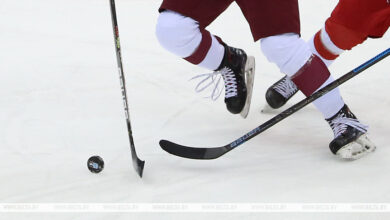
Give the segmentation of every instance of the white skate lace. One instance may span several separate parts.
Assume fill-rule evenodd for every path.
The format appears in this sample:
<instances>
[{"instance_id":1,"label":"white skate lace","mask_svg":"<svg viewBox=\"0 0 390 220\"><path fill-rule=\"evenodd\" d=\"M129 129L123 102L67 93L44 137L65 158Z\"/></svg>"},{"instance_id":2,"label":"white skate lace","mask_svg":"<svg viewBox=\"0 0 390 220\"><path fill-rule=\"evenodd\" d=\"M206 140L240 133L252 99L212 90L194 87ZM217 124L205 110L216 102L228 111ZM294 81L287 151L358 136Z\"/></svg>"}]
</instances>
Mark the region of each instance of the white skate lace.
<instances>
[{"instance_id":1,"label":"white skate lace","mask_svg":"<svg viewBox=\"0 0 390 220\"><path fill-rule=\"evenodd\" d=\"M348 127L349 126L355 128L360 131L364 133L366 133L368 128L368 126L361 123L356 119L352 118L348 118L344 113L341 113L332 120L330 121L330 125L334 133L334 136L335 138L342 134L344 132L345 132Z\"/></svg>"},{"instance_id":2,"label":"white skate lace","mask_svg":"<svg viewBox=\"0 0 390 220\"><path fill-rule=\"evenodd\" d=\"M281 82L274 86L274 89L283 96L283 97L288 98L292 95L294 94L294 93L297 89L296 85L287 77L285 77Z\"/></svg>"},{"instance_id":3,"label":"white skate lace","mask_svg":"<svg viewBox=\"0 0 390 220\"><path fill-rule=\"evenodd\" d=\"M237 95L237 82L234 73L230 68L225 67L220 70L212 73L201 74L194 77L189 80L191 80L203 77L203 78L198 84L195 88L195 92L199 93L203 91L210 86L213 85L214 87L212 90L211 95L205 98L210 98L214 101L218 99L221 94L223 90L221 87L221 79L223 76L225 87L225 98L227 98L232 97Z\"/></svg>"}]
</instances>

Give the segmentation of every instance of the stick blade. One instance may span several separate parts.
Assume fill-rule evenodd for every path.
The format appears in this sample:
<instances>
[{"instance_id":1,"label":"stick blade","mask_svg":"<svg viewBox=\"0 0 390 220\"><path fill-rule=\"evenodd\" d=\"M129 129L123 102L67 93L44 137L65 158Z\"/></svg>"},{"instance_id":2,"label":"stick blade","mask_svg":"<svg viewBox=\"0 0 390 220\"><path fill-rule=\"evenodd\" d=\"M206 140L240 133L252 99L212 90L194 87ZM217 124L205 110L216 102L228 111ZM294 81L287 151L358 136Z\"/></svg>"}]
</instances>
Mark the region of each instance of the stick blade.
<instances>
[{"instance_id":1,"label":"stick blade","mask_svg":"<svg viewBox=\"0 0 390 220\"><path fill-rule=\"evenodd\" d=\"M141 179L143 175L143 172L145 161L140 160L137 156L136 158L133 158L133 166L137 173L140 177Z\"/></svg>"},{"instance_id":2,"label":"stick blade","mask_svg":"<svg viewBox=\"0 0 390 220\"><path fill-rule=\"evenodd\" d=\"M131 144L130 149L131 147L131 151L133 166L138 175L139 175L141 179L143 175L143 173L145 161L143 161L138 157L133 144Z\"/></svg>"},{"instance_id":3,"label":"stick blade","mask_svg":"<svg viewBox=\"0 0 390 220\"><path fill-rule=\"evenodd\" d=\"M191 159L206 160L215 159L221 156L226 153L230 150L227 146L211 148L195 148L181 145L171 142L167 140L160 140L160 142L159 143L162 149L171 154L181 157Z\"/></svg>"}]
</instances>

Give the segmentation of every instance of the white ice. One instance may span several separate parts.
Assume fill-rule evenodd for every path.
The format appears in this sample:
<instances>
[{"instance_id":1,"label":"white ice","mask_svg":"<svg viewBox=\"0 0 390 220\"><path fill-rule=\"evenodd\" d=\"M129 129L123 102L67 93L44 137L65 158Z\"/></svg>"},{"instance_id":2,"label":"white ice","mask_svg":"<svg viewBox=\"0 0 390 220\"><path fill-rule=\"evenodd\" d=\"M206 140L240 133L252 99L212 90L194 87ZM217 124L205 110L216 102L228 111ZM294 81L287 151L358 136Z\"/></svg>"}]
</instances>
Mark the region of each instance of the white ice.
<instances>
[{"instance_id":1,"label":"white ice","mask_svg":"<svg viewBox=\"0 0 390 220\"><path fill-rule=\"evenodd\" d=\"M0 203L152 203L196 203L200 202L215 203L325 203L390 202L390 120L389 113L390 57L341 86L342 96L360 120L370 125L369 136L377 145L377 152L354 162L341 161L331 154L328 146L333 134L319 112L310 105L219 159L210 161L198 161L179 158L168 154L159 147L158 140L165 139L192 146L221 146L231 142L275 115L259 113L265 102L264 95L266 88L282 76L275 65L270 64L261 53L259 43L254 43L247 24L238 7L234 4L211 25L209 30L233 46L240 47L256 57L257 67L251 110L246 120L227 112L222 99L213 102L194 92L195 83L187 80L205 71L174 56L159 46L154 34L160 0L117 0L117 11L133 133L138 154L146 162L143 179L137 176L132 166L115 56L108 0L0 0ZM268 214L230 213L177 214L111 213L34 213L0 213L0 219L198 219L210 217L210 219L386 219L386 214L350 213L305 213ZM390 46L390 34L381 39L369 40L341 56L330 69L336 78L356 67ZM307 40L321 27L337 1L323 1L301 0L302 37ZM99 155L104 158L106 167L101 174L92 174L87 170L86 161L91 155ZM301 94L290 100L289 106L303 98Z\"/></svg>"}]
</instances>

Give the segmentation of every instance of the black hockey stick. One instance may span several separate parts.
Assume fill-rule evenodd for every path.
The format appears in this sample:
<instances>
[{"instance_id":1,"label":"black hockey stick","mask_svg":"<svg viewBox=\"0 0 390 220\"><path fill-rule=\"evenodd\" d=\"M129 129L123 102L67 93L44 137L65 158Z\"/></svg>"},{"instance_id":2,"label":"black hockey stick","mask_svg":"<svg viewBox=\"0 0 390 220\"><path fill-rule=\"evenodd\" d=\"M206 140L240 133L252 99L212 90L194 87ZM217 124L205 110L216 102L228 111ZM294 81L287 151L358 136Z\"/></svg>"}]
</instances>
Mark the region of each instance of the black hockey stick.
<instances>
[{"instance_id":1,"label":"black hockey stick","mask_svg":"<svg viewBox=\"0 0 390 220\"><path fill-rule=\"evenodd\" d=\"M266 130L304 107L315 100L337 87L365 70L375 64L389 55L390 55L390 48L383 52L368 61L351 71L347 73L327 86L316 92L272 118L244 135L243 136L224 146L219 147L207 148L197 148L180 145L166 140L160 140L160 146L166 151L171 154L182 157L186 158L195 159L215 159L220 157L238 146L242 144Z\"/></svg>"},{"instance_id":2,"label":"black hockey stick","mask_svg":"<svg viewBox=\"0 0 390 220\"><path fill-rule=\"evenodd\" d=\"M115 2L114 0L110 0L111 15L112 21L113 30L114 38L118 68L120 79L122 94L127 126L128 132L132 157L133 165L136 171L142 179L144 164L145 162L139 159L136 153L130 121L130 117L128 108L127 93L124 72L123 74L123 69L121 51L119 35L116 12Z\"/></svg>"}]
</instances>

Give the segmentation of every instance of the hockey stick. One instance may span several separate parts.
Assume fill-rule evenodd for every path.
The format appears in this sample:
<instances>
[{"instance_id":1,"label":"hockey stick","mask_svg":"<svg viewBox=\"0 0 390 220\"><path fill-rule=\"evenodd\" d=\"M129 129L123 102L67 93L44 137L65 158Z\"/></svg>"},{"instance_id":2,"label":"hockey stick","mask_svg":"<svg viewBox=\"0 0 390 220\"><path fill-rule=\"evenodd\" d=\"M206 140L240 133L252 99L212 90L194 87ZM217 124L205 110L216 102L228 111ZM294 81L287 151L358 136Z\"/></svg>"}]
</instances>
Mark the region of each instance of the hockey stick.
<instances>
[{"instance_id":1,"label":"hockey stick","mask_svg":"<svg viewBox=\"0 0 390 220\"><path fill-rule=\"evenodd\" d=\"M244 135L243 136L224 146L211 148L197 148L180 145L166 140L160 140L160 144L161 148L171 154L181 157L193 159L214 159L218 158L266 130L304 107L315 100L357 75L378 62L386 57L390 55L390 47L388 49L351 71L347 73L327 86L316 92L272 118Z\"/></svg>"},{"instance_id":2,"label":"hockey stick","mask_svg":"<svg viewBox=\"0 0 390 220\"><path fill-rule=\"evenodd\" d=\"M132 157L133 165L136 171L142 179L144 164L145 162L139 159L136 153L130 121L130 117L128 108L127 93L124 72L123 74L123 69L121 51L119 35L119 31L117 21L115 2L114 0L110 0L111 15L112 21L113 30L117 61L119 74L120 78L121 88L123 100L126 119L128 134L129 136L130 146Z\"/></svg>"}]
</instances>

